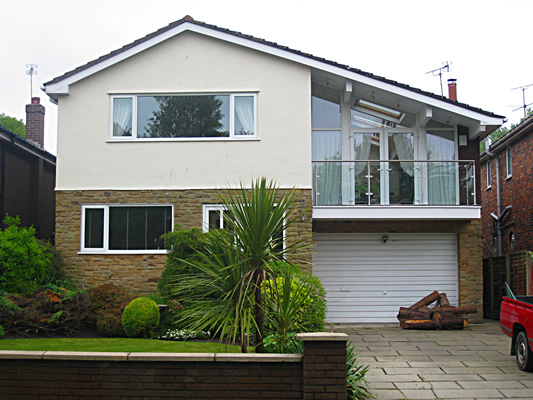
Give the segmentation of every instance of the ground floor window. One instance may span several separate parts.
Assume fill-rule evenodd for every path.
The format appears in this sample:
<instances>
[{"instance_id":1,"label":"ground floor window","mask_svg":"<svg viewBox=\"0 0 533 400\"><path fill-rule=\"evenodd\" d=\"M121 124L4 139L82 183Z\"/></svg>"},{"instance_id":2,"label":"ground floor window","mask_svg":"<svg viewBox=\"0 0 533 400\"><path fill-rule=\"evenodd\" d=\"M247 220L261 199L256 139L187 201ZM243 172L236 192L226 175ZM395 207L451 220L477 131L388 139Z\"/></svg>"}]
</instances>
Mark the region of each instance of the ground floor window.
<instances>
[{"instance_id":1,"label":"ground floor window","mask_svg":"<svg viewBox=\"0 0 533 400\"><path fill-rule=\"evenodd\" d=\"M228 215L228 212L223 205L213 205L209 204L203 206L203 229L205 233L212 229L232 229L226 222L224 217ZM285 244L285 232L282 230L273 237L277 244L275 247L279 250L284 248Z\"/></svg>"},{"instance_id":2,"label":"ground floor window","mask_svg":"<svg viewBox=\"0 0 533 400\"><path fill-rule=\"evenodd\" d=\"M165 253L165 244L162 235L172 230L173 210L171 205L84 205L82 211L81 252L101 252L133 253Z\"/></svg>"}]
</instances>

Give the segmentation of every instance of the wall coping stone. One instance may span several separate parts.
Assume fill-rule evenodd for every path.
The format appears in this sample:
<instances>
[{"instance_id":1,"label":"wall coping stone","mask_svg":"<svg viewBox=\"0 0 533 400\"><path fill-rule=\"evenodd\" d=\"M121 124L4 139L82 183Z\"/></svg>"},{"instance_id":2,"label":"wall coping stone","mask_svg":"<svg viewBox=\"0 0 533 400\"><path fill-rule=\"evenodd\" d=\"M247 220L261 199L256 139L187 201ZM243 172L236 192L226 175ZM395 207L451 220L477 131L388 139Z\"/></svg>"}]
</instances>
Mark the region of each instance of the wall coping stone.
<instances>
[{"instance_id":1,"label":"wall coping stone","mask_svg":"<svg viewBox=\"0 0 533 400\"><path fill-rule=\"evenodd\" d=\"M80 360L103 361L129 361L133 362L152 361L162 361L185 362L196 361L207 362L301 362L303 357L301 354L256 354L252 353L248 354L236 353L149 353L105 352L72 352L50 351L12 351L0 350L0 359L36 359L59 360Z\"/></svg>"},{"instance_id":2,"label":"wall coping stone","mask_svg":"<svg viewBox=\"0 0 533 400\"><path fill-rule=\"evenodd\" d=\"M348 335L344 333L313 332L311 333L297 333L297 339L305 342L306 341L348 341Z\"/></svg>"}]
</instances>

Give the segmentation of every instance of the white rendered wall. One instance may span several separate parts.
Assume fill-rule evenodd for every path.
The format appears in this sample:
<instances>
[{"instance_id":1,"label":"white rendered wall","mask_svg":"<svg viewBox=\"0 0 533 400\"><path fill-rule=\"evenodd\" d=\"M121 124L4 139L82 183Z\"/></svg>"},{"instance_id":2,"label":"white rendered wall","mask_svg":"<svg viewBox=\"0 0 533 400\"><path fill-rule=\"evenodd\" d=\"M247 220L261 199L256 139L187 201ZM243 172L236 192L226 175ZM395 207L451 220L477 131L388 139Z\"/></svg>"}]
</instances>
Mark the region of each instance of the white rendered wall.
<instances>
[{"instance_id":1,"label":"white rendered wall","mask_svg":"<svg viewBox=\"0 0 533 400\"><path fill-rule=\"evenodd\" d=\"M249 183L252 177L266 176L275 179L280 186L311 187L311 75L308 67L194 33L186 32L90 77L70 86L70 95L59 98L57 178L57 190L126 189L190 189L217 188L241 181ZM114 142L109 140L110 125L110 96L115 94L208 93L257 92L257 140L235 141L181 141L169 140L158 142Z\"/></svg>"}]
</instances>

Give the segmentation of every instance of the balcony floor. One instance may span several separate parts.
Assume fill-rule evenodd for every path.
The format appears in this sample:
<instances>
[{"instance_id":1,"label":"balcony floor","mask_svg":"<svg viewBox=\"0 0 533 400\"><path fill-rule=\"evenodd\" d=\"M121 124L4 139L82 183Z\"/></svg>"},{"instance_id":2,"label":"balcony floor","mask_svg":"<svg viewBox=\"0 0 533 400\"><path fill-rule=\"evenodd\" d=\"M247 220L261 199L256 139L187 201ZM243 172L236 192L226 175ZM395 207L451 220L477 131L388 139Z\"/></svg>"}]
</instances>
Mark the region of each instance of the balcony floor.
<instances>
[{"instance_id":1,"label":"balcony floor","mask_svg":"<svg viewBox=\"0 0 533 400\"><path fill-rule=\"evenodd\" d=\"M481 218L481 208L479 205L465 206L418 206L373 205L369 206L313 206L313 219L316 220L472 220Z\"/></svg>"}]
</instances>

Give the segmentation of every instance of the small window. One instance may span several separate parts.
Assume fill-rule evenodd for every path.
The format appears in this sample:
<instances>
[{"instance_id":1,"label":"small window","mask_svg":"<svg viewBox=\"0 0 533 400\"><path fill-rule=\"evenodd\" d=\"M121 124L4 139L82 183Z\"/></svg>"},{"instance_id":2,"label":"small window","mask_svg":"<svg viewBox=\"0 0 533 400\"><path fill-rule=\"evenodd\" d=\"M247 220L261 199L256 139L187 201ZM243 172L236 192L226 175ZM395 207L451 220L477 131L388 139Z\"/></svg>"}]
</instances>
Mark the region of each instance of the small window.
<instances>
[{"instance_id":1,"label":"small window","mask_svg":"<svg viewBox=\"0 0 533 400\"><path fill-rule=\"evenodd\" d=\"M515 245L515 236L514 232L511 232L509 237L510 245L511 249L514 249Z\"/></svg>"},{"instance_id":2,"label":"small window","mask_svg":"<svg viewBox=\"0 0 533 400\"><path fill-rule=\"evenodd\" d=\"M81 252L105 253L109 252L124 253L165 253L165 243L160 237L171 230L172 224L172 206L168 205L162 206L132 206L88 205L82 207L82 229Z\"/></svg>"},{"instance_id":3,"label":"small window","mask_svg":"<svg viewBox=\"0 0 533 400\"><path fill-rule=\"evenodd\" d=\"M224 217L228 214L228 212L223 205L203 205L203 231L207 232L212 229L231 229L225 221ZM285 238L284 231L280 231L278 234L274 235L279 245L276 245L276 247L281 246L285 246L284 242Z\"/></svg>"},{"instance_id":4,"label":"small window","mask_svg":"<svg viewBox=\"0 0 533 400\"><path fill-rule=\"evenodd\" d=\"M487 177L486 175L487 183L487 189L490 188L491 188L491 164L490 160L488 161L486 165Z\"/></svg>"},{"instance_id":5,"label":"small window","mask_svg":"<svg viewBox=\"0 0 533 400\"><path fill-rule=\"evenodd\" d=\"M208 95L200 94L198 95L146 95L112 96L112 121L111 138L116 139L151 139L222 138L248 138L256 136L256 94L218 94Z\"/></svg>"},{"instance_id":6,"label":"small window","mask_svg":"<svg viewBox=\"0 0 533 400\"><path fill-rule=\"evenodd\" d=\"M507 178L508 178L512 176L512 163L511 148L507 148L506 151L506 160Z\"/></svg>"}]
</instances>

